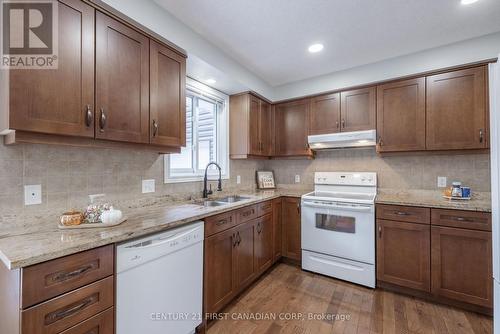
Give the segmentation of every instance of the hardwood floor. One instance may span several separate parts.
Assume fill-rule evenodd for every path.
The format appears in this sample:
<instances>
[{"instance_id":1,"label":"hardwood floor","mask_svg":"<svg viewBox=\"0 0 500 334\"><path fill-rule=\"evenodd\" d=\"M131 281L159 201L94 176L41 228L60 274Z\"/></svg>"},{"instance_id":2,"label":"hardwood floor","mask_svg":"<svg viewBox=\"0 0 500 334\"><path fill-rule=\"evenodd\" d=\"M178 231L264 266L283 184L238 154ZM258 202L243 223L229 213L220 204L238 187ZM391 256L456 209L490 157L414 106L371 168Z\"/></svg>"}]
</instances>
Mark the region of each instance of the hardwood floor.
<instances>
[{"instance_id":1,"label":"hardwood floor","mask_svg":"<svg viewBox=\"0 0 500 334\"><path fill-rule=\"evenodd\" d=\"M430 303L422 300L377 289L373 290L300 270L300 268L285 264L279 264L224 310L220 315L223 319L215 321L208 331L209 334L242 333L266 334L275 333L312 334L335 333L447 333L453 334L466 333L492 333L492 318L450 307ZM336 317L334 320L309 318L324 317L330 315Z\"/></svg>"}]
</instances>

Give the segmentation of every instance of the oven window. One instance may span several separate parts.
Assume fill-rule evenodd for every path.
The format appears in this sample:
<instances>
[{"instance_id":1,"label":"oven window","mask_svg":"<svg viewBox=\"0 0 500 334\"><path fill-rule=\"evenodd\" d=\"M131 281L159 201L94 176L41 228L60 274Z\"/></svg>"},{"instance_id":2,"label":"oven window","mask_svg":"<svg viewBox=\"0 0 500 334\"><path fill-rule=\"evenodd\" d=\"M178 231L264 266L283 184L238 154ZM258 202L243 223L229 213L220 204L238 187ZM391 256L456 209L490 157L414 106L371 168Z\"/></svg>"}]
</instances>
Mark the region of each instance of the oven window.
<instances>
[{"instance_id":1,"label":"oven window","mask_svg":"<svg viewBox=\"0 0 500 334\"><path fill-rule=\"evenodd\" d=\"M333 231L345 233L355 233L355 218L351 217L341 216L316 213L316 228Z\"/></svg>"}]
</instances>

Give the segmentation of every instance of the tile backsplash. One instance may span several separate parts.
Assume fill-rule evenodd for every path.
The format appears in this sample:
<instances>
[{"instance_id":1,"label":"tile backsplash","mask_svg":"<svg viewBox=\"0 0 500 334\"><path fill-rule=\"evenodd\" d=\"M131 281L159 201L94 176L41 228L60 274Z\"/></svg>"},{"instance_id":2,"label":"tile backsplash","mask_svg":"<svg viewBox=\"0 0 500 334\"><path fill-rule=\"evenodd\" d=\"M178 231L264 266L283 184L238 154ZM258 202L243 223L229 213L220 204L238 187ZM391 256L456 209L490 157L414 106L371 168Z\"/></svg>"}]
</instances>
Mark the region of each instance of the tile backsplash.
<instances>
[{"instance_id":1,"label":"tile backsplash","mask_svg":"<svg viewBox=\"0 0 500 334\"><path fill-rule=\"evenodd\" d=\"M201 196L202 182L163 184L163 156L152 152L132 150L89 149L85 148L26 144L15 146L0 145L0 215L27 213L60 212L72 208L82 209L88 203L88 194L105 193L111 201L145 199L156 196L170 196L177 197ZM406 154L380 157L371 149L346 149L340 150L318 152L315 160L232 160L230 164L230 180L224 180L223 189L230 191L237 189L253 189L255 185L255 169L274 169L278 185L299 188L313 188L313 171L373 171L378 173L379 188L408 189L437 189L437 176L447 176L449 185L453 180L459 180L476 191L490 191L490 175L489 154L468 154L464 155L446 154ZM42 184L42 205L24 206L23 184ZM156 179L156 193L141 194L141 179ZM236 184L236 175L241 175L242 182L240 186ZM300 183L295 184L295 175L300 175Z\"/></svg>"},{"instance_id":2,"label":"tile backsplash","mask_svg":"<svg viewBox=\"0 0 500 334\"><path fill-rule=\"evenodd\" d=\"M490 157L489 153L473 154L414 153L414 154L405 153L383 157L377 154L373 148L346 149L317 152L316 159L312 160L271 160L264 163L264 168L274 170L278 185L294 185L298 187L313 186L314 171L355 171L378 172L378 188L403 189L424 189L433 190L437 189L437 176L443 176L447 177L448 186L453 181L461 181L463 185L469 185L473 191L490 191ZM295 184L295 175L300 175L300 184Z\"/></svg>"},{"instance_id":3,"label":"tile backsplash","mask_svg":"<svg viewBox=\"0 0 500 334\"><path fill-rule=\"evenodd\" d=\"M93 149L74 147L23 144L25 145L9 146L0 145L0 214L58 212L72 208L83 209L88 203L88 194L105 193L111 202L125 200L137 200L157 196L195 196L201 196L203 184L199 182L164 184L163 156L153 152L135 150L109 149ZM223 180L223 190L248 189L255 189L255 172L260 162L256 161L230 161L230 180ZM24 207L24 185L41 183L43 204ZM156 193L142 194L141 183L143 179L155 179ZM236 175L241 175L241 184L236 185Z\"/></svg>"}]
</instances>

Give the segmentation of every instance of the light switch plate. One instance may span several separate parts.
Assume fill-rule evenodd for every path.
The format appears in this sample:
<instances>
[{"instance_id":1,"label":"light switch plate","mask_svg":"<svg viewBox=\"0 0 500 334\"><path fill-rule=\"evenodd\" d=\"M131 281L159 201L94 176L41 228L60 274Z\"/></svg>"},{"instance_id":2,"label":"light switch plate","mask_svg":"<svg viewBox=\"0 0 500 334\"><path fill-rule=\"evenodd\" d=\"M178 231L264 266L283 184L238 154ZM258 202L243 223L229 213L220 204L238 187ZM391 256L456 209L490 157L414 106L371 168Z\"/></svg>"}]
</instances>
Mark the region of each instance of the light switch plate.
<instances>
[{"instance_id":1,"label":"light switch plate","mask_svg":"<svg viewBox=\"0 0 500 334\"><path fill-rule=\"evenodd\" d=\"M241 176L239 175L237 175L236 179L236 183L239 184L241 184Z\"/></svg>"},{"instance_id":2,"label":"light switch plate","mask_svg":"<svg viewBox=\"0 0 500 334\"><path fill-rule=\"evenodd\" d=\"M27 205L35 205L40 204L42 203L42 199L41 192L42 194L42 189L41 185L25 185L24 188L24 204Z\"/></svg>"},{"instance_id":3,"label":"light switch plate","mask_svg":"<svg viewBox=\"0 0 500 334\"><path fill-rule=\"evenodd\" d=\"M447 178L442 176L438 176L437 181L437 187L442 188L446 187L447 185Z\"/></svg>"},{"instance_id":4,"label":"light switch plate","mask_svg":"<svg viewBox=\"0 0 500 334\"><path fill-rule=\"evenodd\" d=\"M295 183L300 183L300 175L295 175Z\"/></svg>"},{"instance_id":5,"label":"light switch plate","mask_svg":"<svg viewBox=\"0 0 500 334\"><path fill-rule=\"evenodd\" d=\"M153 179L149 179L147 180L142 180L142 193L151 193L155 192L155 180Z\"/></svg>"}]
</instances>

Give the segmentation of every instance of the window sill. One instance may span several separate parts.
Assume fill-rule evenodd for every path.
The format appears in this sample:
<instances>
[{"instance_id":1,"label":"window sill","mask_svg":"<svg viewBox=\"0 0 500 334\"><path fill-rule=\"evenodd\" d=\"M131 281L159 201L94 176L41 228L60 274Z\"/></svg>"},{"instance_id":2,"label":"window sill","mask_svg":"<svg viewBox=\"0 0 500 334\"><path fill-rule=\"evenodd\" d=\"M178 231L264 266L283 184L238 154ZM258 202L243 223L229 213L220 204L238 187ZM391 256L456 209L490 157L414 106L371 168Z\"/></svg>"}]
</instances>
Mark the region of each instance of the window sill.
<instances>
[{"instance_id":1,"label":"window sill","mask_svg":"<svg viewBox=\"0 0 500 334\"><path fill-rule=\"evenodd\" d=\"M203 182L204 177L202 176L188 176L182 177L184 176L178 176L180 177L176 177L166 178L164 181L165 184L180 183L201 182ZM216 181L218 180L218 176L214 175L209 175L209 181L211 182ZM227 180L229 179L229 175L222 175L222 180Z\"/></svg>"}]
</instances>

